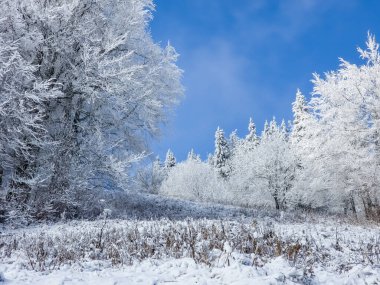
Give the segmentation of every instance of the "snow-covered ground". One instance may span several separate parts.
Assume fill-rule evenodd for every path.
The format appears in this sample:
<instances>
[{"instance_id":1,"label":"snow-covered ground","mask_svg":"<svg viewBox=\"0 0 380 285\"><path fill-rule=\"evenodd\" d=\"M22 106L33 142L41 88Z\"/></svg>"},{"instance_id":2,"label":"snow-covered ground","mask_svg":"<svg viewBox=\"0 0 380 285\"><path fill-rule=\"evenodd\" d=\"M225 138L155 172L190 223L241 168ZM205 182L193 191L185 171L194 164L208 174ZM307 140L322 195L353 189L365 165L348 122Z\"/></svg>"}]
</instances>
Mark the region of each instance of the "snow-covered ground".
<instances>
[{"instance_id":1,"label":"snow-covered ground","mask_svg":"<svg viewBox=\"0 0 380 285\"><path fill-rule=\"evenodd\" d=\"M340 274L327 271L322 268L316 268L313 280L303 280L299 278L303 274L302 270L291 267L283 257L277 257L263 266L258 268L234 262L229 266L217 267L209 267L205 265L195 263L193 259L185 258L160 261L154 260L146 260L131 266L112 267L108 264L95 262L66 266L61 269L50 272L37 272L21 269L14 265L1 265L1 269L5 272L5 284L17 284L21 285L28 284L50 285L73 284L109 285L124 284L131 285L136 284L153 285L174 283L186 285L195 284L213 285L220 284L232 285L273 284L329 284L333 285L346 284L380 284L380 270L367 266L357 265L348 271Z\"/></svg>"},{"instance_id":2,"label":"snow-covered ground","mask_svg":"<svg viewBox=\"0 0 380 285\"><path fill-rule=\"evenodd\" d=\"M76 221L65 224L44 225L12 230L8 229L3 231L0 236L0 271L3 275L3 284L149 284L323 284L380 284L380 228L375 225L355 225L341 224L335 221L326 221L319 223L299 223L277 222L271 219L263 220L246 219L242 221L218 220L195 220L171 221L164 219L155 221L115 220L108 221L80 222Z\"/></svg>"}]
</instances>

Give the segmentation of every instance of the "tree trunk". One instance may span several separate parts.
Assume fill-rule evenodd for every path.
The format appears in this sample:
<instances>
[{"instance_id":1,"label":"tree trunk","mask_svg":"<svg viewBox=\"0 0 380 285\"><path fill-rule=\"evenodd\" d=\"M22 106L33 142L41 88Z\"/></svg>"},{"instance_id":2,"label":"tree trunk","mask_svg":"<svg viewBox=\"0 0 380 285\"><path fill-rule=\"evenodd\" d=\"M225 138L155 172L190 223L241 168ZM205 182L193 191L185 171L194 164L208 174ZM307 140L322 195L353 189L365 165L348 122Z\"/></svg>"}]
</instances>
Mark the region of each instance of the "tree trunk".
<instances>
[{"instance_id":1,"label":"tree trunk","mask_svg":"<svg viewBox=\"0 0 380 285\"><path fill-rule=\"evenodd\" d=\"M355 202L353 194L352 195L351 193L350 198L351 209L353 213L355 218L357 219L357 214Z\"/></svg>"},{"instance_id":2,"label":"tree trunk","mask_svg":"<svg viewBox=\"0 0 380 285\"><path fill-rule=\"evenodd\" d=\"M280 210L280 206L277 195L275 195L274 198L275 202L276 210Z\"/></svg>"}]
</instances>

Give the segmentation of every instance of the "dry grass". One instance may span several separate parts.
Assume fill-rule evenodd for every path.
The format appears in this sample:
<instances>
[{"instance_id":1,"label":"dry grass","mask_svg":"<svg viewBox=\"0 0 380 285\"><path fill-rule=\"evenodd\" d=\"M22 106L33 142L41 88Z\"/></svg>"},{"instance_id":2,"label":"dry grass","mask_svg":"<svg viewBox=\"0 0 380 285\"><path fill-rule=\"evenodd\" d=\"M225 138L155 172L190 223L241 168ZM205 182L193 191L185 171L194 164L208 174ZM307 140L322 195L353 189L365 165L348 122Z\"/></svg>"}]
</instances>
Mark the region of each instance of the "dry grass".
<instances>
[{"instance_id":1,"label":"dry grass","mask_svg":"<svg viewBox=\"0 0 380 285\"><path fill-rule=\"evenodd\" d=\"M379 263L379 240L374 240L354 245L350 248L342 248L350 245L342 245L338 237L334 243L326 247L319 245L315 239L307 236L302 241L297 237L277 235L270 225L259 224L254 221L250 224L233 221L197 220L190 220L183 221L173 221L165 220L144 222L140 221L109 221L81 222L76 226L62 226L46 233L41 230L20 232L1 237L0 244L0 261L18 254L27 261L24 265L30 269L41 271L55 269L65 264L93 260L109 261L114 265L131 264L148 258L155 259L190 257L197 262L213 266L227 266L232 259L238 259L246 265L260 267L273 258L281 255L288 260L291 265L304 269L304 276L312 276L314 265L332 264L339 270L350 269L350 264L335 259L334 254L348 249L350 257L350 263L357 263L373 265ZM226 244L232 249L227 249Z\"/></svg>"}]
</instances>

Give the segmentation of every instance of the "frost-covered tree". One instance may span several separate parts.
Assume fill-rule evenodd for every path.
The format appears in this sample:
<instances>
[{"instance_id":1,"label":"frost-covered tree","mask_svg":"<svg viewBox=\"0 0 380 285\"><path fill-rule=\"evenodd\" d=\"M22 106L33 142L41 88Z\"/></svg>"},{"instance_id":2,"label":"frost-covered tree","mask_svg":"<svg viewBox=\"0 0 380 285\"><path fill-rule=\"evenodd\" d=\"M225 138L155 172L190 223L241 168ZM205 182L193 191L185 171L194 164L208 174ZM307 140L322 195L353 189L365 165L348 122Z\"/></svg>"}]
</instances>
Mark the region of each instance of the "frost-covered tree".
<instances>
[{"instance_id":1,"label":"frost-covered tree","mask_svg":"<svg viewBox=\"0 0 380 285\"><path fill-rule=\"evenodd\" d=\"M269 124L267 120L266 120L264 124L264 127L261 135L261 139L264 139L269 136L270 132Z\"/></svg>"},{"instance_id":2,"label":"frost-covered tree","mask_svg":"<svg viewBox=\"0 0 380 285\"><path fill-rule=\"evenodd\" d=\"M232 155L230 158L230 170L231 168L230 182L231 192L234 192L236 199L233 204L242 205L246 205L251 204L252 196L254 189L252 188L254 183L253 182L254 178L252 177L250 169L254 162L254 157L252 157L253 151L259 144L259 139L256 134L256 127L251 117L248 126L248 133L244 139L238 138L234 139L240 143L235 144Z\"/></svg>"},{"instance_id":3,"label":"frost-covered tree","mask_svg":"<svg viewBox=\"0 0 380 285\"><path fill-rule=\"evenodd\" d=\"M231 170L229 165L230 151L227 140L226 140L224 135L224 131L218 127L215 133L215 149L213 161L214 162L214 166L219 174L222 178L228 178L229 175Z\"/></svg>"},{"instance_id":4,"label":"frost-covered tree","mask_svg":"<svg viewBox=\"0 0 380 285\"><path fill-rule=\"evenodd\" d=\"M252 120L250 123L248 136L242 140L233 132L230 141L226 141L222 130L218 129L215 135L215 154L208 160L218 169L220 176L230 178L221 182L228 186L228 203L249 206L271 206L279 210L290 208L303 208L309 210L338 211L347 213L351 210L354 215L362 213L369 219L380 220L380 193L379 189L380 145L380 63L379 46L372 35L368 35L367 50L359 49L360 56L366 61L364 65L355 65L342 60L339 68L322 76L315 74L313 81L314 86L311 98L308 102L298 89L295 101L292 105L293 119L289 131L284 119L279 126L275 119L265 123L263 131L258 144L247 149L246 144L254 136L255 130ZM195 193L204 193L197 185ZM190 158L186 163L192 166Z\"/></svg>"},{"instance_id":5,"label":"frost-covered tree","mask_svg":"<svg viewBox=\"0 0 380 285\"><path fill-rule=\"evenodd\" d=\"M196 154L192 148L188 154L187 159L190 160L201 161L200 155Z\"/></svg>"},{"instance_id":6,"label":"frost-covered tree","mask_svg":"<svg viewBox=\"0 0 380 285\"><path fill-rule=\"evenodd\" d=\"M248 133L246 137L246 140L253 143L257 145L258 143L258 138L256 134L256 127L254 123L252 118L250 118L248 128Z\"/></svg>"},{"instance_id":7,"label":"frost-covered tree","mask_svg":"<svg viewBox=\"0 0 380 285\"><path fill-rule=\"evenodd\" d=\"M173 152L169 149L168 148L168 152L167 150L165 161L164 164L166 169L169 169L175 166L176 164L176 159Z\"/></svg>"},{"instance_id":8,"label":"frost-covered tree","mask_svg":"<svg viewBox=\"0 0 380 285\"><path fill-rule=\"evenodd\" d=\"M296 144L302 140L305 136L305 135L309 113L308 115L308 109L307 102L304 96L299 89L297 89L295 101L292 103L293 119L292 125L291 140L292 144Z\"/></svg>"},{"instance_id":9,"label":"frost-covered tree","mask_svg":"<svg viewBox=\"0 0 380 285\"><path fill-rule=\"evenodd\" d=\"M322 78L316 74L314 80L314 93L311 104L318 121L317 135L314 139L319 142L315 152L315 166L318 171L316 175L321 181L318 186L327 188L337 200L336 205L351 209L356 212L355 196L361 200L367 217L372 218L378 218L379 200L379 194L377 190L378 181L376 173L379 164L377 147L378 141L378 111L380 89L379 85L380 63L378 49L374 37L369 36L366 51L359 49L362 58L367 61L365 65L359 66L341 60L341 66L337 71L328 73Z\"/></svg>"},{"instance_id":10,"label":"frost-covered tree","mask_svg":"<svg viewBox=\"0 0 380 285\"><path fill-rule=\"evenodd\" d=\"M34 177L39 177L30 193L30 202L33 202L35 210L40 212L43 207L50 205L54 214L72 211L76 212L80 208L86 211L85 207L80 206L81 201L91 200L96 191L101 191L105 188L128 188L128 169L133 162L139 159L146 147L145 138L159 134L159 126L165 120L167 112L177 101L182 92L180 81L181 72L175 64L178 55L170 45L163 49L152 41L148 28L154 4L149 0L106 1L98 0L39 1L3 0L0 12L0 33L2 44L12 42L19 57L33 68L34 81L38 83L47 82L51 85L44 85L48 93L55 89L60 92L60 96L54 96L43 102L45 115L39 121L45 131L46 141L52 142L34 149L37 158L33 165ZM34 92L35 85L26 83L19 92L25 94Z\"/></svg>"},{"instance_id":11,"label":"frost-covered tree","mask_svg":"<svg viewBox=\"0 0 380 285\"><path fill-rule=\"evenodd\" d=\"M291 188L295 173L295 158L289 143L286 138L286 135L273 118L273 119L270 123L270 130L269 135L262 139L254 154L255 158L255 162L253 166L253 174L255 177L255 181L256 187L262 191L266 192L273 198L274 205L277 210L284 210L287 206L287 194Z\"/></svg>"},{"instance_id":12,"label":"frost-covered tree","mask_svg":"<svg viewBox=\"0 0 380 285\"><path fill-rule=\"evenodd\" d=\"M290 139L289 138L289 131L284 119L282 119L280 127L279 126L280 131L283 135L286 140Z\"/></svg>"},{"instance_id":13,"label":"frost-covered tree","mask_svg":"<svg viewBox=\"0 0 380 285\"><path fill-rule=\"evenodd\" d=\"M380 184L378 173L380 164L380 75L380 60L379 45L376 41L374 36L368 34L367 46L367 50L358 49L361 58L367 63L359 67L353 64L345 63L344 68L346 74L349 74L350 81L352 81L351 86L352 97L361 103L359 106L361 107L360 112L361 124L356 127L361 135L356 135L356 139L351 138L355 147L361 150L368 150L364 153L359 151L361 166L358 172L358 177L360 178L359 195L362 201L367 218L380 220L380 193L378 185ZM359 98L363 99L363 103Z\"/></svg>"},{"instance_id":14,"label":"frost-covered tree","mask_svg":"<svg viewBox=\"0 0 380 285\"><path fill-rule=\"evenodd\" d=\"M24 209L28 207L27 203L30 194L30 190L37 182L41 178L36 176L35 167L37 152L38 149L47 145L46 138L46 130L44 129L43 120L46 114L45 109L45 103L60 94L49 82L38 81L34 74L37 68L29 63L19 54L17 42L0 39L0 130L0 204L1 208L15 211Z\"/></svg>"},{"instance_id":15,"label":"frost-covered tree","mask_svg":"<svg viewBox=\"0 0 380 285\"><path fill-rule=\"evenodd\" d=\"M141 192L145 192L150 193L157 194L162 183L167 177L167 170L161 162L158 155L155 160L151 163L139 169L136 175L137 190Z\"/></svg>"},{"instance_id":16,"label":"frost-covered tree","mask_svg":"<svg viewBox=\"0 0 380 285\"><path fill-rule=\"evenodd\" d=\"M225 195L223 185L223 181L219 179L218 174L214 171L213 167L206 163L191 159L179 163L174 167L171 170L168 174L168 178L164 181L160 189L160 194L185 199L205 202L218 201L222 200Z\"/></svg>"},{"instance_id":17,"label":"frost-covered tree","mask_svg":"<svg viewBox=\"0 0 380 285\"><path fill-rule=\"evenodd\" d=\"M248 126L248 134L246 135L244 143L247 150L248 151L254 149L259 143L259 139L256 133L256 127L254 123L252 118L250 118Z\"/></svg>"},{"instance_id":18,"label":"frost-covered tree","mask_svg":"<svg viewBox=\"0 0 380 285\"><path fill-rule=\"evenodd\" d=\"M276 120L275 116L274 115L272 119L269 123L268 133L268 137L275 133L277 133L279 130ZM265 131L265 126L264 129Z\"/></svg>"},{"instance_id":19,"label":"frost-covered tree","mask_svg":"<svg viewBox=\"0 0 380 285\"><path fill-rule=\"evenodd\" d=\"M233 130L229 136L228 142L229 144L229 148L232 155L234 151L234 149L238 148L242 141L238 136L237 134L237 130L235 128L234 132Z\"/></svg>"},{"instance_id":20,"label":"frost-covered tree","mask_svg":"<svg viewBox=\"0 0 380 285\"><path fill-rule=\"evenodd\" d=\"M318 184L316 177L313 173L315 170L315 158L316 148L318 148L319 138L316 134L320 128L317 121L309 111L310 108L304 96L299 89L297 89L295 101L292 104L293 118L291 131L289 140L296 159L295 179L294 179L292 191L288 195L289 204L292 204L293 207L309 209L314 208L319 208L326 204L326 200L330 198L326 190L324 191L313 189L312 185Z\"/></svg>"},{"instance_id":21,"label":"frost-covered tree","mask_svg":"<svg viewBox=\"0 0 380 285\"><path fill-rule=\"evenodd\" d=\"M276 123L274 118L270 124L266 123L265 130L259 144L248 151L243 146L233 158L232 162L233 170L229 181L231 190L234 194L236 204L251 206L272 206L279 210L284 210L287 206L287 194L291 189L294 178L295 159L288 141L286 132Z\"/></svg>"},{"instance_id":22,"label":"frost-covered tree","mask_svg":"<svg viewBox=\"0 0 380 285\"><path fill-rule=\"evenodd\" d=\"M230 135L228 141L228 146L230 154L229 159L230 163L229 164L231 173L233 171L232 166L233 168L232 161L235 156L239 156L243 148L244 143L245 145L245 140L240 138L237 133L237 132L236 128Z\"/></svg>"},{"instance_id":23,"label":"frost-covered tree","mask_svg":"<svg viewBox=\"0 0 380 285\"><path fill-rule=\"evenodd\" d=\"M360 66L349 63L341 59L341 66L337 71L326 73L323 78L315 73L313 82L314 86L313 93L310 103L306 104L299 91L293 106L294 117L293 130L291 137L292 145L299 163L302 167L298 168L295 189L302 204L310 208L324 208L336 211L352 211L356 216L358 207L362 208L367 218L374 219L379 219L380 208L378 186L379 182L377 173L379 164L378 138L380 93L379 83L380 65L378 46L373 36L368 35L367 50L358 49L361 56L367 63Z\"/></svg>"},{"instance_id":24,"label":"frost-covered tree","mask_svg":"<svg viewBox=\"0 0 380 285\"><path fill-rule=\"evenodd\" d=\"M288 138L285 123L278 126L274 118L270 123L266 122L260 143L253 148L247 149L244 144L237 150L232 160L232 172L229 182L230 188L235 200L234 204L249 206L272 206L279 210L283 210L288 207L288 194L292 188L295 175L295 159Z\"/></svg>"}]
</instances>

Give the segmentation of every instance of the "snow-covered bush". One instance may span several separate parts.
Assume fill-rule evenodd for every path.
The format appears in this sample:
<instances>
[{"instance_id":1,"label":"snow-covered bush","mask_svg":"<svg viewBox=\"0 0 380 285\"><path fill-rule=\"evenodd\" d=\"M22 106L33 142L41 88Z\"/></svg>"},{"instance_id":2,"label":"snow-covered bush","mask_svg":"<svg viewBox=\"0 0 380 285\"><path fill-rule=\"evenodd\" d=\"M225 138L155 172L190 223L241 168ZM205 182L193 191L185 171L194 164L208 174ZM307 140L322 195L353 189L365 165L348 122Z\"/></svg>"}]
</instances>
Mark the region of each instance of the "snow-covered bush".
<instances>
[{"instance_id":1,"label":"snow-covered bush","mask_svg":"<svg viewBox=\"0 0 380 285\"><path fill-rule=\"evenodd\" d=\"M194 159L190 159L183 162L179 163L168 172L168 177L163 183L160 189L161 194L190 200L210 202L213 201L222 201L226 199L225 185L218 175L218 173L208 164Z\"/></svg>"}]
</instances>

